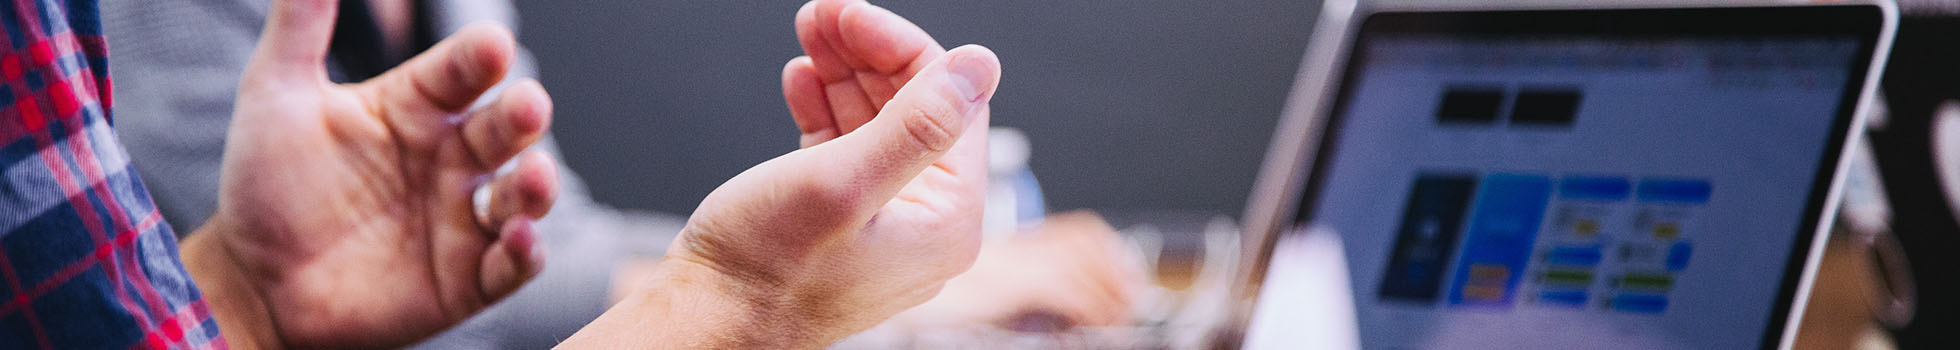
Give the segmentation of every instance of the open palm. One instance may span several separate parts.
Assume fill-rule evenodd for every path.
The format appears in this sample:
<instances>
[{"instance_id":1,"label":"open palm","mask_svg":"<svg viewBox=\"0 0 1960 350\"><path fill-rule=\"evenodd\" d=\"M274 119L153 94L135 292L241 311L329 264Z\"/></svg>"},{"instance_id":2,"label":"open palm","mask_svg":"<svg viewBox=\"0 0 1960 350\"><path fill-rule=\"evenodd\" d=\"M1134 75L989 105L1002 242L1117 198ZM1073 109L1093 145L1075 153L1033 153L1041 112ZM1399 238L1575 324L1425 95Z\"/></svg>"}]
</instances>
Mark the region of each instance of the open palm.
<instances>
[{"instance_id":1,"label":"open palm","mask_svg":"<svg viewBox=\"0 0 1960 350\"><path fill-rule=\"evenodd\" d=\"M263 38L243 78L225 155L219 213L207 227L218 227L216 239L253 281L282 343L296 347L380 347L404 345L455 324L513 291L542 267L530 221L547 213L557 188L551 160L539 153L527 154L511 173L493 177L494 171L540 137L550 120L550 103L541 86L531 81L514 84L486 108L469 113L470 104L503 79L515 48L509 32L488 24L467 28L396 69L361 84L337 85L327 80L324 68L336 0L284 0L276 2ZM485 183L492 189L490 223L479 223L472 208L472 190Z\"/></svg>"}]
</instances>

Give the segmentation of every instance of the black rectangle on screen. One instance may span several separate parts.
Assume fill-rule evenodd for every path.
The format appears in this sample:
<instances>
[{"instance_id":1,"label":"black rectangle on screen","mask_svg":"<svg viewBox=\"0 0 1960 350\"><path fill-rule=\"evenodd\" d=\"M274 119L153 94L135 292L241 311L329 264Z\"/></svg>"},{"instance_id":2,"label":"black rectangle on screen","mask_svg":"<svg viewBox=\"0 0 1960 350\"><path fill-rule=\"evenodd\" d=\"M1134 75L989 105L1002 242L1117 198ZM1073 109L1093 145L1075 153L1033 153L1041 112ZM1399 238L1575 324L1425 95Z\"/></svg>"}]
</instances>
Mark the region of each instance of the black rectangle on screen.
<instances>
[{"instance_id":1,"label":"black rectangle on screen","mask_svg":"<svg viewBox=\"0 0 1960 350\"><path fill-rule=\"evenodd\" d=\"M1436 116L1439 123L1457 124L1490 124L1495 122L1499 116L1500 109L1505 98L1505 93L1502 87L1494 86L1451 86L1445 90L1442 98L1437 108Z\"/></svg>"},{"instance_id":2,"label":"black rectangle on screen","mask_svg":"<svg viewBox=\"0 0 1960 350\"><path fill-rule=\"evenodd\" d=\"M1539 89L1527 88L1520 92L1512 108L1511 123L1522 125L1557 126L1566 127L1571 126L1578 111L1582 96L1579 90L1567 88L1553 88Z\"/></svg>"}]
</instances>

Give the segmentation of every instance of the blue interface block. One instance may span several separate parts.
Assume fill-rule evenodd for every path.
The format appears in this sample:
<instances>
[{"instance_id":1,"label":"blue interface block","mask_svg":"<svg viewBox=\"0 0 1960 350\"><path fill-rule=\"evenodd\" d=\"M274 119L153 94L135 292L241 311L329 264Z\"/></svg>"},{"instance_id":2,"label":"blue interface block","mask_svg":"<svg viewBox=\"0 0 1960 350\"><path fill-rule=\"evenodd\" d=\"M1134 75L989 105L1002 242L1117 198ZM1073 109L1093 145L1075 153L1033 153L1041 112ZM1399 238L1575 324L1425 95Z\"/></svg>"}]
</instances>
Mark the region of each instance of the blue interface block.
<instances>
[{"instance_id":1,"label":"blue interface block","mask_svg":"<svg viewBox=\"0 0 1960 350\"><path fill-rule=\"evenodd\" d=\"M1625 200L1629 197L1632 187L1631 183L1628 179L1621 177L1568 177L1561 180L1559 184L1559 195L1560 199L1597 201L1604 202L1613 202Z\"/></svg>"},{"instance_id":2,"label":"blue interface block","mask_svg":"<svg viewBox=\"0 0 1960 350\"><path fill-rule=\"evenodd\" d=\"M1542 304L1561 306L1582 307L1588 299L1588 295L1586 291L1580 290L1558 290L1556 291L1545 291L1540 293L1538 301Z\"/></svg>"},{"instance_id":3,"label":"blue interface block","mask_svg":"<svg viewBox=\"0 0 1960 350\"><path fill-rule=\"evenodd\" d=\"M1667 202L1693 204L1707 203L1712 193L1712 185L1705 180L1691 179L1648 179L1640 182L1637 192L1640 201L1647 202Z\"/></svg>"},{"instance_id":4,"label":"blue interface block","mask_svg":"<svg viewBox=\"0 0 1960 350\"><path fill-rule=\"evenodd\" d=\"M1669 250L1666 260L1667 268L1672 271L1681 271L1687 266L1692 252L1692 245L1688 242L1676 242Z\"/></svg>"},{"instance_id":5,"label":"blue interface block","mask_svg":"<svg viewBox=\"0 0 1960 350\"><path fill-rule=\"evenodd\" d=\"M1460 260L1455 270L1455 277L1448 298L1451 305L1508 306L1515 300L1514 292L1531 258L1536 237L1551 195L1552 187L1551 180L1544 176L1508 174L1496 174L1486 177L1479 187L1472 211L1472 218L1466 231Z\"/></svg>"},{"instance_id":6,"label":"blue interface block","mask_svg":"<svg viewBox=\"0 0 1960 350\"><path fill-rule=\"evenodd\" d=\"M1665 295L1623 294L1613 298L1611 302L1612 309L1619 311L1641 313L1661 313L1667 308L1669 300Z\"/></svg>"},{"instance_id":7,"label":"blue interface block","mask_svg":"<svg viewBox=\"0 0 1960 350\"><path fill-rule=\"evenodd\" d=\"M1578 247L1561 247L1551 249L1546 255L1546 262L1558 265L1589 266L1593 266L1598 264L1603 260L1602 247L1598 245Z\"/></svg>"}]
</instances>

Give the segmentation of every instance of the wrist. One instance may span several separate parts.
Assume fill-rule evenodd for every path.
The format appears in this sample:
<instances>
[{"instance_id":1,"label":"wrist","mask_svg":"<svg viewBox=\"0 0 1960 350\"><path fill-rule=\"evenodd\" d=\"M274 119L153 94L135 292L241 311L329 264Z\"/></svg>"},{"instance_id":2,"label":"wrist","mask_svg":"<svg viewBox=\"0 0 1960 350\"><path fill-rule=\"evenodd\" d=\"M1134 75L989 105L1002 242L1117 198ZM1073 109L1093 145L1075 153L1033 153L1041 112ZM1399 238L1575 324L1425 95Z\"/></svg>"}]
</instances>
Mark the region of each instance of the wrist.
<instances>
[{"instance_id":1,"label":"wrist","mask_svg":"<svg viewBox=\"0 0 1960 350\"><path fill-rule=\"evenodd\" d=\"M770 296L774 291L762 290L730 277L700 263L669 257L661 261L643 288L633 292L592 323L561 344L560 348L613 348L629 344L641 344L653 347L725 349L776 348L804 349L822 347L835 340L820 331L824 325L797 314L792 308L782 307L784 298Z\"/></svg>"},{"instance_id":2,"label":"wrist","mask_svg":"<svg viewBox=\"0 0 1960 350\"><path fill-rule=\"evenodd\" d=\"M230 247L225 244L225 236L240 232L222 213L214 216L183 242L180 254L186 268L202 294L227 344L234 349L275 349L284 347L279 338L263 293L251 283L254 279L247 268Z\"/></svg>"}]
</instances>

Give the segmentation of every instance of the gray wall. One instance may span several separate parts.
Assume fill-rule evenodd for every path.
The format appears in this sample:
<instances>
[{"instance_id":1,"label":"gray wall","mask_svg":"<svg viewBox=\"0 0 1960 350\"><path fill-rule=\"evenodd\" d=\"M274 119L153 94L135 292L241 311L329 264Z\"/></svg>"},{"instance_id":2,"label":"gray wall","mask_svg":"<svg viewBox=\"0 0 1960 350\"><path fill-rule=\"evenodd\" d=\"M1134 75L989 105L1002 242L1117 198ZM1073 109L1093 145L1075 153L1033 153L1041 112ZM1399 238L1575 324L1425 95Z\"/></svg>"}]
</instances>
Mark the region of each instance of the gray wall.
<instances>
[{"instance_id":1,"label":"gray wall","mask_svg":"<svg viewBox=\"0 0 1960 350\"><path fill-rule=\"evenodd\" d=\"M948 47L977 42L998 51L1005 73L994 106L994 124L1025 129L1034 146L1033 168L1044 184L1051 209L1091 208L1117 212L1173 210L1237 215L1241 210L1307 40L1318 1L1164 0L1112 1L986 0L926 2L885 0L878 3L920 24ZM799 54L791 22L800 2L743 0L558 0L519 2L521 40L540 60L542 79L557 103L555 126L569 165L584 175L598 200L619 206L687 213L718 184L752 165L796 148L796 132L780 96L779 77L783 62Z\"/></svg>"}]
</instances>

